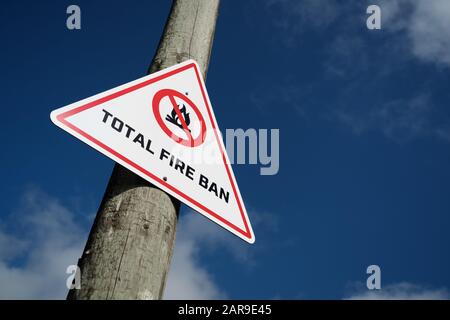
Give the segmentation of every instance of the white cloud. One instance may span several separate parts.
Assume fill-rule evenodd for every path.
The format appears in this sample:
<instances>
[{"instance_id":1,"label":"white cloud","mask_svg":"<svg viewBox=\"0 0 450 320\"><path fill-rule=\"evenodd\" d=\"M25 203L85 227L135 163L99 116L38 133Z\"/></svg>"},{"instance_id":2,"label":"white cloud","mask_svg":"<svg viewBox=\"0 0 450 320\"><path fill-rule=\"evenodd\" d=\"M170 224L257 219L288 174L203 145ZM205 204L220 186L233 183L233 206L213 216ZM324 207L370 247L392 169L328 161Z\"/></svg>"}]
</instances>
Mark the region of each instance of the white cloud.
<instances>
[{"instance_id":1,"label":"white cloud","mask_svg":"<svg viewBox=\"0 0 450 320\"><path fill-rule=\"evenodd\" d=\"M450 299L450 295L447 289L443 288L438 289L428 288L421 286L405 282L402 282L384 287L380 290L370 290L360 291L350 296L345 299L356 300L446 300Z\"/></svg>"},{"instance_id":2,"label":"white cloud","mask_svg":"<svg viewBox=\"0 0 450 320\"><path fill-rule=\"evenodd\" d=\"M197 250L194 243L186 242L188 243L179 243L176 247L164 295L164 299L176 300L179 299L189 299L193 300L202 299L210 300L217 299L222 299L226 298L226 294L221 290L219 289L210 273L202 267L197 258Z\"/></svg>"},{"instance_id":3,"label":"white cloud","mask_svg":"<svg viewBox=\"0 0 450 320\"><path fill-rule=\"evenodd\" d=\"M300 35L309 30L322 30L328 28L338 17L340 13L340 7L336 0L304 0L300 1L294 0L266 0L265 7L272 15L272 25L280 31L282 36L280 38L284 44L290 46L299 42L301 38ZM255 5L261 5L258 1Z\"/></svg>"},{"instance_id":4,"label":"white cloud","mask_svg":"<svg viewBox=\"0 0 450 320\"><path fill-rule=\"evenodd\" d=\"M450 5L450 0L378 0L382 10L382 32L386 36L383 41L374 45L368 37L363 37L359 34L349 32L344 35L338 34L327 48L330 58L323 63L328 74L336 75L347 81L347 87L340 91L330 118L350 127L357 134L373 131L382 132L386 137L398 142L408 141L415 138L430 137L450 141L450 130L446 116L442 117L444 106L433 99L432 89L427 82L423 82L423 87L420 91L412 90L409 97L390 99L383 98L379 93L384 90L383 83L389 80L390 75L401 74L408 66L407 62L413 59L433 63L439 66L450 66ZM353 99L360 97L364 98L372 95L373 99L365 100L363 105L356 105ZM350 24L354 23L354 16L350 16L345 23Z\"/></svg>"},{"instance_id":5,"label":"white cloud","mask_svg":"<svg viewBox=\"0 0 450 320\"><path fill-rule=\"evenodd\" d=\"M18 210L14 211L9 220L0 227L0 299L65 299L67 294L66 279L70 275L66 274L67 266L76 264L81 254L87 238L88 227L76 220L74 213L67 209L56 199L36 189L26 191L22 198ZM200 253L214 252L219 247L236 260L245 263L245 267L252 266L252 256L250 252L250 246L200 215L190 210L179 220L175 248L164 299L227 299L227 294L218 287L213 275L200 262ZM276 227L276 220L267 222L272 229Z\"/></svg>"},{"instance_id":6,"label":"white cloud","mask_svg":"<svg viewBox=\"0 0 450 320\"><path fill-rule=\"evenodd\" d=\"M446 0L404 0L396 1L386 0L380 2L382 10L383 24L387 29L397 32L405 32L410 42L412 54L423 61L432 62L441 65L450 66L450 28L450 1Z\"/></svg>"},{"instance_id":7,"label":"white cloud","mask_svg":"<svg viewBox=\"0 0 450 320\"><path fill-rule=\"evenodd\" d=\"M73 214L61 205L56 199L36 190L28 190L24 196L20 208L12 215L13 220L6 224L3 229L16 229L14 235L0 230L0 299L63 299L67 293L66 280L68 276L65 272L68 265L76 264L86 238L86 234L74 220Z\"/></svg>"},{"instance_id":8,"label":"white cloud","mask_svg":"<svg viewBox=\"0 0 450 320\"><path fill-rule=\"evenodd\" d=\"M216 282L212 272L208 270L201 264L200 255L202 253L206 254L217 251L224 252L240 264L243 269L243 272L255 266L256 262L254 258L258 249L255 245L250 245L220 227L206 218L195 212L189 209L186 214L182 216L178 224L177 237L173 258L164 297L166 299L224 299L228 298L227 294L222 290ZM269 234L278 230L278 222L275 216L269 213L259 212L257 215L250 212L252 219L253 226L259 226ZM270 248L270 244L264 244L264 250Z\"/></svg>"},{"instance_id":9,"label":"white cloud","mask_svg":"<svg viewBox=\"0 0 450 320\"><path fill-rule=\"evenodd\" d=\"M67 277L66 270L67 266L76 264L82 252L87 236L87 229L74 219L74 214L66 208L56 199L36 189L26 191L22 198L19 208L11 215L11 219L0 228L0 299L65 299L67 294L66 281ZM217 299L226 298L226 294L216 286L213 278L200 263L198 253L202 250L207 250L229 241L229 235L211 222L192 212L191 211L180 221L174 255L165 293L165 299ZM238 249L236 252L245 258L245 253Z\"/></svg>"},{"instance_id":10,"label":"white cloud","mask_svg":"<svg viewBox=\"0 0 450 320\"><path fill-rule=\"evenodd\" d=\"M356 135L372 130L377 130L383 133L386 137L398 142L404 142L420 136L433 136L441 138L436 131L437 125L433 123L432 115L434 107L429 98L428 95L420 94L407 99L401 99L384 102L380 104L367 104L366 108L361 110L352 106L343 106L335 111L336 118L342 123L350 127Z\"/></svg>"},{"instance_id":11,"label":"white cloud","mask_svg":"<svg viewBox=\"0 0 450 320\"><path fill-rule=\"evenodd\" d=\"M219 244L227 239L225 232L221 232L214 224L194 212L189 212L181 218L178 224L177 236L175 248L164 296L164 299L222 299L226 298L226 294L218 288L212 276L206 269L202 267L199 261L199 252L207 246Z\"/></svg>"},{"instance_id":12,"label":"white cloud","mask_svg":"<svg viewBox=\"0 0 450 320\"><path fill-rule=\"evenodd\" d=\"M271 23L273 27L281 31L280 39L287 45L299 44L304 32L326 30L335 24L342 28L333 30L339 33L342 29L346 34L354 30L356 24L360 24L364 28L366 15L365 9L369 4L379 4L382 10L382 30L398 33L396 38L388 40L391 44L405 39L409 42L408 49L411 54L423 61L437 63L435 64L450 66L450 15L450 1L446 0L390 0L366 1L365 7L363 2L354 1L339 4L334 0L266 0L265 6L272 16Z\"/></svg>"},{"instance_id":13,"label":"white cloud","mask_svg":"<svg viewBox=\"0 0 450 320\"><path fill-rule=\"evenodd\" d=\"M417 1L417 6L412 18L412 23L409 30L413 43L413 51L416 56L425 60L450 65L450 2L447 0L441 0L423 1Z\"/></svg>"}]
</instances>

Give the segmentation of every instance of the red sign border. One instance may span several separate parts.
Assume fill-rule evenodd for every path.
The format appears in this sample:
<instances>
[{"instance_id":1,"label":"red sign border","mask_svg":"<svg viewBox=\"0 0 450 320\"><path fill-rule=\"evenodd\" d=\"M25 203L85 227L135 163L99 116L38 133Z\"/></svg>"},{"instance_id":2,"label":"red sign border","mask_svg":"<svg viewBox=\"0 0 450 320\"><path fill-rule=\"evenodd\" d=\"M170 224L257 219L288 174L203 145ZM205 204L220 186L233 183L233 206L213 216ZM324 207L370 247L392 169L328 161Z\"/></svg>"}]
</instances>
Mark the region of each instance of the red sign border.
<instances>
[{"instance_id":1,"label":"red sign border","mask_svg":"<svg viewBox=\"0 0 450 320\"><path fill-rule=\"evenodd\" d=\"M152 180L161 184L188 202L201 209L250 240L254 240L251 234L246 216L243 210L243 206L237 193L237 189L235 185L234 180L231 175L230 167L227 163L225 153L219 139L217 132L216 123L213 118L210 105L206 96L205 89L202 83L199 71L195 63L191 63L172 70L169 72L147 80L90 102L62 113L56 116L57 121L58 121L92 142L109 153L120 159L140 172ZM68 121L67 118L86 110L144 87L178 73L188 70L193 67L201 90L202 96L208 112L209 119L213 127L215 136L221 152L223 162L227 172L228 177L232 187L233 193L237 201L241 216L246 230L243 230L226 220L218 214L214 212L166 182L106 145L88 134Z\"/></svg>"}]
</instances>

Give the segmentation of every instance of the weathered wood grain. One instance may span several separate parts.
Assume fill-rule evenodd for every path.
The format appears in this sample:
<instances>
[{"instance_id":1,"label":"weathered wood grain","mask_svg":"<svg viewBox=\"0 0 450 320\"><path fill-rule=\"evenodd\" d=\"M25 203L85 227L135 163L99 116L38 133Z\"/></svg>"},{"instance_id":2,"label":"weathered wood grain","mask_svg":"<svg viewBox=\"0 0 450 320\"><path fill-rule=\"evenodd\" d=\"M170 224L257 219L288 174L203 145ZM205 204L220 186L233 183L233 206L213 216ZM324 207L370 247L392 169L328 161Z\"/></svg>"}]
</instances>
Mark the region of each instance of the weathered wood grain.
<instances>
[{"instance_id":1,"label":"weathered wood grain","mask_svg":"<svg viewBox=\"0 0 450 320\"><path fill-rule=\"evenodd\" d=\"M123 167L116 163L82 256L79 261L81 272L81 290L69 290L68 299L158 299L162 297L173 250L180 202ZM197 60L206 78L220 0L174 0L173 4L156 53L148 72L152 73L191 58Z\"/></svg>"}]
</instances>

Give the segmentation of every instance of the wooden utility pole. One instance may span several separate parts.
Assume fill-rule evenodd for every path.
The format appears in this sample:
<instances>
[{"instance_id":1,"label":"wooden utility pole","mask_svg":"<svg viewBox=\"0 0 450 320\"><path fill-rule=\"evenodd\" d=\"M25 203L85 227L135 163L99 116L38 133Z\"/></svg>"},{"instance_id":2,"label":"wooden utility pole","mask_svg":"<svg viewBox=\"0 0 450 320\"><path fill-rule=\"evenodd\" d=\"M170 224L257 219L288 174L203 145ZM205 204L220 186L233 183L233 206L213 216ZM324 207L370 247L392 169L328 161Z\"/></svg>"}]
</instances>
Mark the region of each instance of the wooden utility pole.
<instances>
[{"instance_id":1,"label":"wooden utility pole","mask_svg":"<svg viewBox=\"0 0 450 320\"><path fill-rule=\"evenodd\" d=\"M89 236L86 246L78 264L81 271L81 289L71 289L66 299L158 299L162 298L173 250L180 202L120 165L116 164L112 174ZM197 61L205 78L209 61L220 0L174 0L158 48L148 72L152 73L191 58Z\"/></svg>"}]
</instances>

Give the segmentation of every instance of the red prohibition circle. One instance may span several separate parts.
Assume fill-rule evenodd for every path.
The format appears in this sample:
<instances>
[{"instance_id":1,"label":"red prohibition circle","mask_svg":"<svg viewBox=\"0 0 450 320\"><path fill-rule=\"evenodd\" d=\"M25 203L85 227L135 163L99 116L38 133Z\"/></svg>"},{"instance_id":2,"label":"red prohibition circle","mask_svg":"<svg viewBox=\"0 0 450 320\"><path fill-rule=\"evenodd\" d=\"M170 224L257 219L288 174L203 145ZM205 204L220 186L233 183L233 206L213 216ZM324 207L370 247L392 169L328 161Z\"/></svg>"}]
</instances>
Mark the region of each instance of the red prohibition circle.
<instances>
[{"instance_id":1,"label":"red prohibition circle","mask_svg":"<svg viewBox=\"0 0 450 320\"><path fill-rule=\"evenodd\" d=\"M187 97L181 93L175 90L169 89L162 89L155 94L152 101L152 107L154 115L158 123L164 132L172 139L176 142L185 146L194 147L201 145L204 141L206 136L206 125L204 119L196 105ZM163 120L160 113L160 104L161 100L166 97L169 98L173 108L175 111L179 119L188 138L189 139L185 139L180 137L172 131L171 131ZM178 106L175 100L175 96L188 104L195 113L201 124L201 129L199 134L195 139L191 134Z\"/></svg>"}]
</instances>

